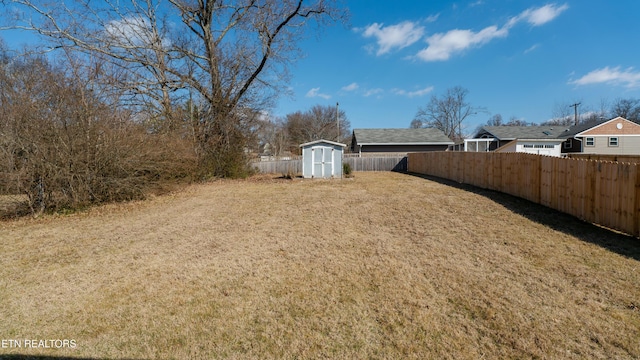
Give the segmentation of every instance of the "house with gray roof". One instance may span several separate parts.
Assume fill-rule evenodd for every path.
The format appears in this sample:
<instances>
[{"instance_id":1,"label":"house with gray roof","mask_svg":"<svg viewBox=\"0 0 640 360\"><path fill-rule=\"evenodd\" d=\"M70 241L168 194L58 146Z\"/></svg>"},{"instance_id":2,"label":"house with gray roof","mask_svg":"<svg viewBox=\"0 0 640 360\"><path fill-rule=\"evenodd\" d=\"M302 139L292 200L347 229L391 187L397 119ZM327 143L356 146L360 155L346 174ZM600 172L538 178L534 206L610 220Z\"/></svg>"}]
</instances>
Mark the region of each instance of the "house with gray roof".
<instances>
[{"instance_id":1,"label":"house with gray roof","mask_svg":"<svg viewBox=\"0 0 640 360\"><path fill-rule=\"evenodd\" d=\"M621 117L617 117L609 120L602 120L580 124L569 129L560 136L566 139L565 146L562 152L579 152L587 154L631 155L636 155L640 154L640 124L633 122Z\"/></svg>"},{"instance_id":2,"label":"house with gray roof","mask_svg":"<svg viewBox=\"0 0 640 360\"><path fill-rule=\"evenodd\" d=\"M405 129L354 129L352 139L351 148L352 152L367 155L385 153L404 154L411 152L440 151L446 150L449 146L455 144L441 130L434 128Z\"/></svg>"},{"instance_id":3,"label":"house with gray roof","mask_svg":"<svg viewBox=\"0 0 640 360\"><path fill-rule=\"evenodd\" d=\"M583 152L583 141L582 137L577 137L577 135L581 133L606 122L611 121L608 119L600 119L598 120L592 120L568 127L565 131L560 134L559 137L565 139L562 149L562 153L578 153Z\"/></svg>"},{"instance_id":4,"label":"house with gray roof","mask_svg":"<svg viewBox=\"0 0 640 360\"><path fill-rule=\"evenodd\" d=\"M483 126L472 139L464 139L464 151L486 151L509 152L521 152L555 156L561 156L561 144L566 140L559 137L561 134L567 130L567 126Z\"/></svg>"},{"instance_id":5,"label":"house with gray roof","mask_svg":"<svg viewBox=\"0 0 640 360\"><path fill-rule=\"evenodd\" d=\"M630 155L640 154L640 125L620 117L612 119L603 119L584 122L573 126L483 126L472 139L464 139L464 151L522 152L558 156L567 153L580 153L603 154Z\"/></svg>"}]
</instances>

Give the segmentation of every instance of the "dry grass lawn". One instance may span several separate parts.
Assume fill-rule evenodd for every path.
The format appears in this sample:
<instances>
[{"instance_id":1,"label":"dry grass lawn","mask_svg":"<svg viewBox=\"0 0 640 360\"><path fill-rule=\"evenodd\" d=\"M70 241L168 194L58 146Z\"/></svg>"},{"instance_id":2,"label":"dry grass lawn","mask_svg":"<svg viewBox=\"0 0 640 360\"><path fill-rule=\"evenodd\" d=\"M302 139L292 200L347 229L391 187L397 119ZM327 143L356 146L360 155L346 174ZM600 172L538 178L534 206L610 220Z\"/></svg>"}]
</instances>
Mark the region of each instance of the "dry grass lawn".
<instances>
[{"instance_id":1,"label":"dry grass lawn","mask_svg":"<svg viewBox=\"0 0 640 360\"><path fill-rule=\"evenodd\" d=\"M142 202L106 206L75 214L0 222L0 339L75 339L76 349L0 348L0 354L44 355L118 359L257 358L432 358L471 359L490 358L609 359L640 358L640 241L602 229L531 203L505 195L398 173L357 173L354 179L321 181L254 179L247 181L219 181Z\"/></svg>"}]
</instances>

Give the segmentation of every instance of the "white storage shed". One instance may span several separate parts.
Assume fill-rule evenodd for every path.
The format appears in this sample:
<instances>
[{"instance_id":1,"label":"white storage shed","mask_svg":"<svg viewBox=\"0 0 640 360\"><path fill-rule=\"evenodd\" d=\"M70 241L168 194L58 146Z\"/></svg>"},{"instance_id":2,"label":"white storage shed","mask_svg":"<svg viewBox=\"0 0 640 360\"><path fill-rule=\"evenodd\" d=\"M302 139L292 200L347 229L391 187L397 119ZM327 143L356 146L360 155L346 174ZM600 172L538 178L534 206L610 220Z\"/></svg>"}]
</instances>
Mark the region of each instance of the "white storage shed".
<instances>
[{"instance_id":1,"label":"white storage shed","mask_svg":"<svg viewBox=\"0 0 640 360\"><path fill-rule=\"evenodd\" d=\"M317 140L299 145L302 149L302 172L304 178L342 178L343 154L346 144L325 140Z\"/></svg>"}]
</instances>

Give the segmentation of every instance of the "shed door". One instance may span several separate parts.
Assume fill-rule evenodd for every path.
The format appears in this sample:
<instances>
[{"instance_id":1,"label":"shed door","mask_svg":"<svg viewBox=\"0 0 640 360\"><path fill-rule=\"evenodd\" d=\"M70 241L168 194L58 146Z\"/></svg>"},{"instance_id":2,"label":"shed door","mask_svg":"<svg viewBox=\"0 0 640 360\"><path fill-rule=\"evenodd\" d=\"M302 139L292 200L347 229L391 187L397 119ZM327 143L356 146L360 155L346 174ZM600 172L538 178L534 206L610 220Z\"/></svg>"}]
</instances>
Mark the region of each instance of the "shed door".
<instances>
[{"instance_id":1,"label":"shed door","mask_svg":"<svg viewBox=\"0 0 640 360\"><path fill-rule=\"evenodd\" d=\"M319 177L324 178L333 176L333 148L319 146L312 148L313 158L313 166L312 177Z\"/></svg>"},{"instance_id":2,"label":"shed door","mask_svg":"<svg viewBox=\"0 0 640 360\"><path fill-rule=\"evenodd\" d=\"M329 177L333 177L334 173L333 165L334 165L333 161L334 155L333 153L335 149L326 147L324 149L324 165L323 163L324 168L323 177L327 178Z\"/></svg>"}]
</instances>

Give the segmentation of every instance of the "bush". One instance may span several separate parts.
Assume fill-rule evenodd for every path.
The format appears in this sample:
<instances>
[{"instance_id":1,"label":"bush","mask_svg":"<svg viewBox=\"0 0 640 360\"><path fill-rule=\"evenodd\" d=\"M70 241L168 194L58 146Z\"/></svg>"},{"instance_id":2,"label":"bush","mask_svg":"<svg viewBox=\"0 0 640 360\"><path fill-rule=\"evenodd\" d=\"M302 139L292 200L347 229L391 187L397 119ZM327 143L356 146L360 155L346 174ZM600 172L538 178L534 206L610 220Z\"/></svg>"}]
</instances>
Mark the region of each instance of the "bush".
<instances>
[{"instance_id":1,"label":"bush","mask_svg":"<svg viewBox=\"0 0 640 360\"><path fill-rule=\"evenodd\" d=\"M142 199L149 191L159 189L163 183L189 178L195 169L195 156L190 142L176 135L150 133L142 124L135 122L132 114L104 101L96 91L90 91L80 78L70 78L41 59L27 59L10 66L0 67L0 132L0 180L0 194L25 194L27 199L25 206L34 215L47 211L75 209L98 203Z\"/></svg>"},{"instance_id":2,"label":"bush","mask_svg":"<svg viewBox=\"0 0 640 360\"><path fill-rule=\"evenodd\" d=\"M345 163L343 161L343 176L348 178L352 176L352 169L350 165L351 164Z\"/></svg>"}]
</instances>

